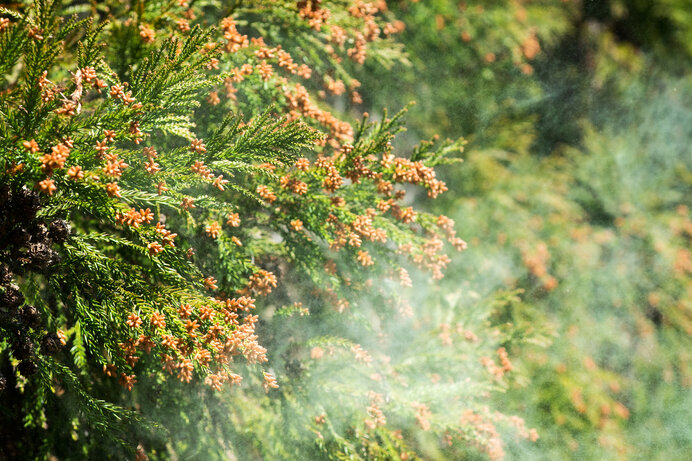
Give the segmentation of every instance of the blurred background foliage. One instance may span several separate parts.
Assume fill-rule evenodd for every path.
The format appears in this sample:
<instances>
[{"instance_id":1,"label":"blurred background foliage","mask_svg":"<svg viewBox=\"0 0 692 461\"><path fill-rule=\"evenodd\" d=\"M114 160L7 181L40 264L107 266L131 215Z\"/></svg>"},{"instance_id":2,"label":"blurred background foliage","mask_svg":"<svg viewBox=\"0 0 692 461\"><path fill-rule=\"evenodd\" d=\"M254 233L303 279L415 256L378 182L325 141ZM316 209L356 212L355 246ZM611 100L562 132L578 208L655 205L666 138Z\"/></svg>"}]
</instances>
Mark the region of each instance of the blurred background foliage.
<instances>
[{"instance_id":1,"label":"blurred background foliage","mask_svg":"<svg viewBox=\"0 0 692 461\"><path fill-rule=\"evenodd\" d=\"M407 25L401 36L408 52L409 64L386 68L367 64L360 78L366 109L375 114L382 107L418 101L407 116L409 130L398 142L414 144L437 135L454 138L463 136L469 141L462 165L446 168L444 176L452 191L434 205L434 211L454 217L462 237L470 243L437 289L440 293L459 293L467 301L456 309L491 312L484 322L509 332L502 344L510 351L517 373L507 392L488 397L491 406L525 418L527 427L537 427L540 438L537 443L509 439L508 456L515 459L683 459L692 449L690 352L692 328L692 155L689 148L692 137L692 4L689 0L643 1L448 1L388 2L391 13ZM489 303L468 301L504 296L515 289L518 300L488 309ZM457 460L468 456L457 453L448 456Z\"/></svg>"}]
</instances>

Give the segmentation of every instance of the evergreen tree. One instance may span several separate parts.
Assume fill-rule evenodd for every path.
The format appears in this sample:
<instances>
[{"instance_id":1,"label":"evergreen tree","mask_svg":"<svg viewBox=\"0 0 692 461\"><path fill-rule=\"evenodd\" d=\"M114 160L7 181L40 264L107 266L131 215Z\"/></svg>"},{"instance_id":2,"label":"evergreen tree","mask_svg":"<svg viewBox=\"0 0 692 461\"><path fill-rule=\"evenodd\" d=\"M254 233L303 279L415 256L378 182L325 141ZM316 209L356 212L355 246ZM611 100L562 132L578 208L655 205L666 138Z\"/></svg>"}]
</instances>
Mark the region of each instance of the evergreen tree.
<instances>
[{"instance_id":1,"label":"evergreen tree","mask_svg":"<svg viewBox=\"0 0 692 461\"><path fill-rule=\"evenodd\" d=\"M404 156L395 155L391 140L402 128L402 113L373 120L357 112L359 82L351 76L366 58L386 66L404 56L392 37L401 30L382 2L260 1L70 2L39 0L11 4L0 9L0 268L2 276L0 294L0 444L5 459L90 459L100 457L238 459L400 459L438 456L441 446L500 455L502 442L492 422L516 428L522 437L535 437L521 422L483 407L486 392L503 387L502 375L512 367L505 351L496 353L499 336L472 333L486 323L485 313L439 331L440 319L458 304L406 306L400 287L431 283L415 274L418 269L439 280L449 260L447 249L465 249L449 218L420 212L407 204L407 194L417 186L433 199L448 189L433 169L450 161L445 156L461 150L464 142L424 143ZM448 345L462 337L442 353L420 353L434 340ZM494 369L495 380L483 370Z\"/></svg>"}]
</instances>

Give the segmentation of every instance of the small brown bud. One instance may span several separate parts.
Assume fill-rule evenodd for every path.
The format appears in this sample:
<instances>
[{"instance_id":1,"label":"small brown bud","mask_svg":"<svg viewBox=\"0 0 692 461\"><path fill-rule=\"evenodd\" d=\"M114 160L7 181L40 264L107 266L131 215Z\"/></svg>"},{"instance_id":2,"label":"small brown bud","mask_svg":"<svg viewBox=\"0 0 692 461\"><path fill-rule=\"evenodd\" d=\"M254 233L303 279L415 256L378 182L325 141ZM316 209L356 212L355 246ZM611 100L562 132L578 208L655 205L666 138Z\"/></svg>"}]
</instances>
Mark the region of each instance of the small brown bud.
<instances>
[{"instance_id":1,"label":"small brown bud","mask_svg":"<svg viewBox=\"0 0 692 461\"><path fill-rule=\"evenodd\" d=\"M45 355L53 355L61 349L62 345L60 339L56 333L48 333L42 338L41 343L41 353Z\"/></svg>"},{"instance_id":2,"label":"small brown bud","mask_svg":"<svg viewBox=\"0 0 692 461\"><path fill-rule=\"evenodd\" d=\"M52 240L58 243L62 243L69 237L71 229L70 224L66 221L61 219L57 219L50 222L50 228L49 235Z\"/></svg>"}]
</instances>

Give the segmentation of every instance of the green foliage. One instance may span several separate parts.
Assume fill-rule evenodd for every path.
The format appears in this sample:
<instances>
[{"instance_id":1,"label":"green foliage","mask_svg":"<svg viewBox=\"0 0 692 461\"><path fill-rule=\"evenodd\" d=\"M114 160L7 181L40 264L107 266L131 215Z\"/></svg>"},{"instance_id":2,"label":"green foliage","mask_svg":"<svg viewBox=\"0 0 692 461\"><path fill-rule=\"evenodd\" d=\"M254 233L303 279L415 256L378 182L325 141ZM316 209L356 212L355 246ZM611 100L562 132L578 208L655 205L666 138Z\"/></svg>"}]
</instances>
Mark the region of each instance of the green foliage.
<instances>
[{"instance_id":1,"label":"green foliage","mask_svg":"<svg viewBox=\"0 0 692 461\"><path fill-rule=\"evenodd\" d=\"M411 111L407 144L438 132L446 136L467 135L469 142L462 167L445 170L444 178L453 190L432 208L458 220L460 233L470 241L465 258L454 261L439 290L452 292L463 279L471 291L491 295L497 290L518 289L520 301L498 311L489 318L512 331L504 344L519 375L506 393L493 396L493 403L511 413L521 414L540 436L536 444L510 442L506 453L510 459L670 459L684 457L692 442L687 426L689 394L689 277L688 267L690 186L690 69L688 2L554 2L465 2L462 8L453 2L401 2L391 11L409 25L404 39L414 66L397 72L396 94L424 94L424 104ZM541 50L534 58L517 61L507 51L534 33ZM385 89L364 95L365 99L378 102L392 98L392 91ZM534 72L522 74L515 67L530 64ZM458 35L468 31L468 42ZM448 459L465 459L458 453ZM365 87L374 86L363 76Z\"/></svg>"},{"instance_id":2,"label":"green foliage","mask_svg":"<svg viewBox=\"0 0 692 461\"><path fill-rule=\"evenodd\" d=\"M378 6L363 3L259 2L232 4L168 2L74 4L42 1L21 3L2 11L2 63L0 164L1 318L2 415L0 437L7 457L75 459L106 457L225 459L230 456L282 459L387 459L434 455L439 437L475 441L454 416L440 411L451 398L458 410L481 411L480 394L502 388L505 383L489 381L480 362L465 357L494 353L498 341L472 335L444 354L417 353L440 333L439 318L456 305L440 300L435 322L420 316L424 308L406 306L401 287L428 283L417 268L439 279L449 261L444 246L464 248L450 221L403 205L407 191L419 186L433 199L446 190L432 168L462 149L463 141L421 145L408 158L395 156L391 141L402 128L403 112L372 122L364 115L358 123L330 108L347 90L356 105L358 82L349 75L368 56L388 65L402 57L391 36L398 29L385 21ZM481 316L467 322L480 329Z\"/></svg>"},{"instance_id":3,"label":"green foliage","mask_svg":"<svg viewBox=\"0 0 692 461\"><path fill-rule=\"evenodd\" d=\"M689 411L692 253L690 129L690 6L688 0L575 2L562 0L479 2L246 1L68 2L36 0L0 7L0 447L0 459L383 459L682 459L690 450ZM464 250L470 242L463 258L448 258L447 249Z\"/></svg>"}]
</instances>

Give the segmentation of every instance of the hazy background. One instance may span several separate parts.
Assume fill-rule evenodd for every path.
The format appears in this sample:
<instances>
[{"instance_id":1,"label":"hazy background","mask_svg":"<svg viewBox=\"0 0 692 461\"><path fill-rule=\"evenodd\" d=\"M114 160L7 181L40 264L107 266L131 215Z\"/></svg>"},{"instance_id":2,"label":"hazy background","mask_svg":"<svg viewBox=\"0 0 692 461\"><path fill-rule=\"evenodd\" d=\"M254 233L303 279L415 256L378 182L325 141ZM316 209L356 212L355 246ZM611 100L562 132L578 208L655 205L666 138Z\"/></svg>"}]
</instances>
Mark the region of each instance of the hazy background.
<instances>
[{"instance_id":1,"label":"hazy background","mask_svg":"<svg viewBox=\"0 0 692 461\"><path fill-rule=\"evenodd\" d=\"M692 90L690 74L692 43L692 2L688 1L454 1L388 2L391 11L408 26L399 38L405 42L410 64L389 69L371 62L360 77L367 110L377 113L382 106L396 108L416 99L407 117L409 131L398 140L402 149L436 135L468 138L463 163L443 170L451 191L433 204L421 199L421 205L455 218L461 236L469 241L470 249L453 261L451 271L433 291L460 294L461 301L449 316L461 319L480 312L491 312L483 325L512 332L500 342L515 356L517 374L506 393L493 394L493 406L524 416L528 427L536 427L541 437L535 445L524 441L509 446L510 459L682 459L692 450L690 353L692 326L691 193L692 179ZM510 290L518 290L518 299L499 309L479 300L505 296Z\"/></svg>"}]
</instances>

